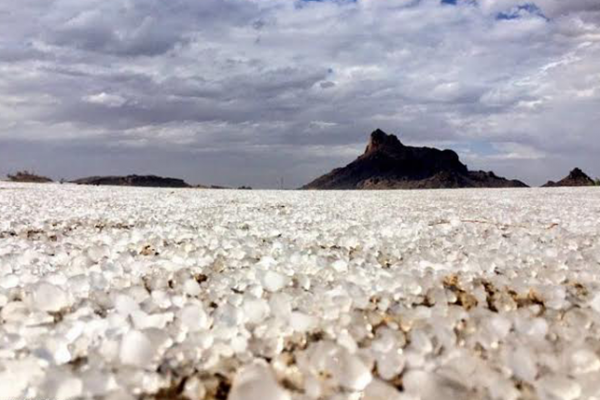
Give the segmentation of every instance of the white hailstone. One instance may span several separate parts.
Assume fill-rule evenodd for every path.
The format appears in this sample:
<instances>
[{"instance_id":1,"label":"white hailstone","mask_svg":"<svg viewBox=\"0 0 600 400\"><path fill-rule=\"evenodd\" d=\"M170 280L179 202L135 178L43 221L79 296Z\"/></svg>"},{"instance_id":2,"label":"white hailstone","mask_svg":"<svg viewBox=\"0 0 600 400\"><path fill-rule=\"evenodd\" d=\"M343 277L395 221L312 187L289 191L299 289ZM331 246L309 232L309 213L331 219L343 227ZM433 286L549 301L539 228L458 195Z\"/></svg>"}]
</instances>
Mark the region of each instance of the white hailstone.
<instances>
[{"instance_id":1,"label":"white hailstone","mask_svg":"<svg viewBox=\"0 0 600 400\"><path fill-rule=\"evenodd\" d=\"M317 318L300 312L292 312L289 319L290 325L294 331L299 332L305 332L310 330L315 327L317 322Z\"/></svg>"},{"instance_id":2,"label":"white hailstone","mask_svg":"<svg viewBox=\"0 0 600 400\"><path fill-rule=\"evenodd\" d=\"M505 338L509 334L512 324L510 320L499 315L495 315L487 320L487 327L490 333L494 335L497 340L501 340Z\"/></svg>"},{"instance_id":3,"label":"white hailstone","mask_svg":"<svg viewBox=\"0 0 600 400\"><path fill-rule=\"evenodd\" d=\"M240 369L234 378L232 387L227 398L229 400L291 400L290 394L278 384L269 366L263 362L256 362Z\"/></svg>"},{"instance_id":4,"label":"white hailstone","mask_svg":"<svg viewBox=\"0 0 600 400\"><path fill-rule=\"evenodd\" d=\"M181 308L186 304L187 300L185 296L177 295L173 295L175 296L172 296L170 300L171 300L173 306L179 308Z\"/></svg>"},{"instance_id":5,"label":"white hailstone","mask_svg":"<svg viewBox=\"0 0 600 400\"><path fill-rule=\"evenodd\" d=\"M229 256L232 258L236 260L242 260L246 255L246 254L243 249L239 248L240 247L236 247L231 250L230 249Z\"/></svg>"},{"instance_id":6,"label":"white hailstone","mask_svg":"<svg viewBox=\"0 0 600 400\"><path fill-rule=\"evenodd\" d=\"M205 399L206 395L206 389L200 379L196 377L192 377L186 381L184 387L183 394L187 399L192 400L201 400Z\"/></svg>"},{"instance_id":7,"label":"white hailstone","mask_svg":"<svg viewBox=\"0 0 600 400\"><path fill-rule=\"evenodd\" d=\"M49 312L56 312L69 306L69 299L68 294L60 288L49 283L43 282L36 287L33 291L33 305L37 310Z\"/></svg>"},{"instance_id":8,"label":"white hailstone","mask_svg":"<svg viewBox=\"0 0 600 400\"><path fill-rule=\"evenodd\" d=\"M291 315L292 309L291 300L289 295L284 293L279 292L273 294L269 300L269 304L271 312L277 317L283 319L287 319Z\"/></svg>"},{"instance_id":9,"label":"white hailstone","mask_svg":"<svg viewBox=\"0 0 600 400\"><path fill-rule=\"evenodd\" d=\"M153 303L160 308L163 309L167 308L171 306L171 299L168 293L162 290L156 290L152 291L151 296Z\"/></svg>"},{"instance_id":10,"label":"white hailstone","mask_svg":"<svg viewBox=\"0 0 600 400\"><path fill-rule=\"evenodd\" d=\"M354 339L351 335L347 330L343 330L337 335L336 342L336 343L352 353L355 353L358 349L358 345Z\"/></svg>"},{"instance_id":11,"label":"white hailstone","mask_svg":"<svg viewBox=\"0 0 600 400\"><path fill-rule=\"evenodd\" d=\"M243 303L242 307L248 323L255 324L259 323L265 319L269 314L270 310L269 305L267 301L263 299L251 298L246 298Z\"/></svg>"},{"instance_id":12,"label":"white hailstone","mask_svg":"<svg viewBox=\"0 0 600 400\"><path fill-rule=\"evenodd\" d=\"M134 311L131 315L134 325L136 329L141 330L152 328L164 329L168 323L170 323L173 319L173 313L167 313L147 314L141 311Z\"/></svg>"},{"instance_id":13,"label":"white hailstone","mask_svg":"<svg viewBox=\"0 0 600 400\"><path fill-rule=\"evenodd\" d=\"M336 271L342 273L347 271L348 269L348 264L346 261L342 260L335 260L331 265L332 268Z\"/></svg>"},{"instance_id":14,"label":"white hailstone","mask_svg":"<svg viewBox=\"0 0 600 400\"><path fill-rule=\"evenodd\" d=\"M591 350L584 348L574 350L570 349L566 351L567 363L567 369L570 373L578 375L579 374L585 374L600 371L600 358Z\"/></svg>"},{"instance_id":15,"label":"white hailstone","mask_svg":"<svg viewBox=\"0 0 600 400\"><path fill-rule=\"evenodd\" d=\"M120 355L120 340L110 337L112 338L107 338L100 343L98 347L98 353L104 361L109 363L118 362Z\"/></svg>"},{"instance_id":16,"label":"white hailstone","mask_svg":"<svg viewBox=\"0 0 600 400\"><path fill-rule=\"evenodd\" d=\"M311 374L304 377L304 391L309 399L316 399L321 398L323 390L320 383L319 379L315 376Z\"/></svg>"},{"instance_id":17,"label":"white hailstone","mask_svg":"<svg viewBox=\"0 0 600 400\"><path fill-rule=\"evenodd\" d=\"M520 398L521 394L519 390L515 388L514 384L510 380L498 377L494 377L489 389L491 398L495 400L516 400Z\"/></svg>"},{"instance_id":18,"label":"white hailstone","mask_svg":"<svg viewBox=\"0 0 600 400\"><path fill-rule=\"evenodd\" d=\"M403 385L404 389L407 393L418 394L427 392L429 388L436 379L432 376L432 373L420 370L410 370L405 372L403 376Z\"/></svg>"},{"instance_id":19,"label":"white hailstone","mask_svg":"<svg viewBox=\"0 0 600 400\"><path fill-rule=\"evenodd\" d=\"M363 400L403 400L407 398L402 394L394 387L385 382L378 379L375 379L365 388L364 393Z\"/></svg>"},{"instance_id":20,"label":"white hailstone","mask_svg":"<svg viewBox=\"0 0 600 400\"><path fill-rule=\"evenodd\" d=\"M245 337L239 336L235 336L231 341L231 349L236 353L241 353L245 352L248 346L248 341Z\"/></svg>"},{"instance_id":21,"label":"white hailstone","mask_svg":"<svg viewBox=\"0 0 600 400\"><path fill-rule=\"evenodd\" d=\"M412 395L418 395L420 399L425 400L454 399L469 399L469 392L467 388L459 382L449 380L441 377L434 373L421 370L412 370L403 374L403 385L406 392Z\"/></svg>"},{"instance_id":22,"label":"white hailstone","mask_svg":"<svg viewBox=\"0 0 600 400\"><path fill-rule=\"evenodd\" d=\"M408 349L403 352L406 367L410 369L417 369L425 367L425 354L409 349Z\"/></svg>"},{"instance_id":23,"label":"white hailstone","mask_svg":"<svg viewBox=\"0 0 600 400\"><path fill-rule=\"evenodd\" d=\"M91 369L84 371L81 376L83 384L84 392L94 397L99 397L107 395L111 391L115 390L118 387L114 376L109 372L103 372L95 368L91 368Z\"/></svg>"},{"instance_id":24,"label":"white hailstone","mask_svg":"<svg viewBox=\"0 0 600 400\"><path fill-rule=\"evenodd\" d=\"M60 342L54 346L53 350L53 354L54 362L58 365L66 364L72 360L72 356L67 344L68 343Z\"/></svg>"},{"instance_id":25,"label":"white hailstone","mask_svg":"<svg viewBox=\"0 0 600 400\"><path fill-rule=\"evenodd\" d=\"M326 361L326 365L327 371L339 385L341 387L353 391L363 391L372 380L371 371L358 356L351 354L346 349L340 349Z\"/></svg>"},{"instance_id":26,"label":"white hailstone","mask_svg":"<svg viewBox=\"0 0 600 400\"><path fill-rule=\"evenodd\" d=\"M547 375L535 382L535 387L541 398L557 399L564 400L574 400L579 398L581 394L581 386L575 381L567 377L560 375Z\"/></svg>"},{"instance_id":27,"label":"white hailstone","mask_svg":"<svg viewBox=\"0 0 600 400\"><path fill-rule=\"evenodd\" d=\"M535 355L528 349L522 346L520 347L508 350L507 364L511 369L516 377L526 382L532 383L535 379L538 369Z\"/></svg>"},{"instance_id":28,"label":"white hailstone","mask_svg":"<svg viewBox=\"0 0 600 400\"><path fill-rule=\"evenodd\" d=\"M454 217L450 219L450 225L455 228L460 226L462 224L461 220L457 217Z\"/></svg>"},{"instance_id":29,"label":"white hailstone","mask_svg":"<svg viewBox=\"0 0 600 400\"><path fill-rule=\"evenodd\" d=\"M301 274L297 274L296 276L296 280L299 286L305 290L307 291L311 289L311 286L312 282L310 278L306 276Z\"/></svg>"},{"instance_id":30,"label":"white hailstone","mask_svg":"<svg viewBox=\"0 0 600 400\"><path fill-rule=\"evenodd\" d=\"M29 313L29 309L27 307L23 302L19 301L13 301L6 304L0 311L0 316L4 322L14 322L23 321Z\"/></svg>"},{"instance_id":31,"label":"white hailstone","mask_svg":"<svg viewBox=\"0 0 600 400\"><path fill-rule=\"evenodd\" d=\"M130 315L134 313L139 310L139 304L136 300L129 296L120 294L115 297L115 310L120 314L126 316Z\"/></svg>"},{"instance_id":32,"label":"white hailstone","mask_svg":"<svg viewBox=\"0 0 600 400\"><path fill-rule=\"evenodd\" d=\"M525 319L520 318L516 322L515 327L518 332L529 336L534 339L539 340L544 338L548 332L549 327L547 321L541 318Z\"/></svg>"},{"instance_id":33,"label":"white hailstone","mask_svg":"<svg viewBox=\"0 0 600 400\"><path fill-rule=\"evenodd\" d=\"M255 284L247 287L246 292L249 295L251 295L257 298L262 298L265 292L261 285L259 284Z\"/></svg>"},{"instance_id":34,"label":"white hailstone","mask_svg":"<svg viewBox=\"0 0 600 400\"><path fill-rule=\"evenodd\" d=\"M270 292L276 292L280 290L286 286L288 281L288 278L280 273L274 271L268 270L263 273L262 276L261 282L264 289Z\"/></svg>"},{"instance_id":35,"label":"white hailstone","mask_svg":"<svg viewBox=\"0 0 600 400\"><path fill-rule=\"evenodd\" d=\"M109 280L104 276L101 274L96 272L92 272L89 276L89 280L91 288L99 291L103 290L107 288L109 284Z\"/></svg>"},{"instance_id":36,"label":"white hailstone","mask_svg":"<svg viewBox=\"0 0 600 400\"><path fill-rule=\"evenodd\" d=\"M542 296L545 299L544 304L547 308L558 310L565 307L566 303L565 296L566 298L566 289L564 286L556 285L545 291Z\"/></svg>"},{"instance_id":37,"label":"white hailstone","mask_svg":"<svg viewBox=\"0 0 600 400\"><path fill-rule=\"evenodd\" d=\"M0 395L9 399L13 399L24 398L27 389L30 385L40 383L38 382L43 376L43 372L38 361L31 358L26 358L18 361L8 360L4 361L0 367Z\"/></svg>"},{"instance_id":38,"label":"white hailstone","mask_svg":"<svg viewBox=\"0 0 600 400\"><path fill-rule=\"evenodd\" d=\"M1 277L0 278L0 286L4 289L10 289L18 286L19 284L19 277L16 275L12 274L8 274Z\"/></svg>"},{"instance_id":39,"label":"white hailstone","mask_svg":"<svg viewBox=\"0 0 600 400\"><path fill-rule=\"evenodd\" d=\"M269 256L263 256L257 264L259 266L267 268L277 265L277 262L273 257Z\"/></svg>"},{"instance_id":40,"label":"white hailstone","mask_svg":"<svg viewBox=\"0 0 600 400\"><path fill-rule=\"evenodd\" d=\"M188 331L195 332L207 329L210 327L210 320L208 316L200 304L189 304L179 311L178 316L181 323Z\"/></svg>"},{"instance_id":41,"label":"white hailstone","mask_svg":"<svg viewBox=\"0 0 600 400\"><path fill-rule=\"evenodd\" d=\"M77 297L86 297L89 292L91 286L89 281L89 277L83 274L79 274L70 278L67 284L69 292L73 294Z\"/></svg>"},{"instance_id":42,"label":"white hailstone","mask_svg":"<svg viewBox=\"0 0 600 400\"><path fill-rule=\"evenodd\" d=\"M428 337L426 333L420 330L413 330L409 332L410 343L410 347L416 351L425 354L431 353L433 350L433 345L430 338Z\"/></svg>"},{"instance_id":43,"label":"white hailstone","mask_svg":"<svg viewBox=\"0 0 600 400\"><path fill-rule=\"evenodd\" d=\"M377 352L386 353L392 351L397 344L397 338L398 332L391 329L387 327L382 327L377 330L377 335L375 339L371 343L371 348Z\"/></svg>"},{"instance_id":44,"label":"white hailstone","mask_svg":"<svg viewBox=\"0 0 600 400\"><path fill-rule=\"evenodd\" d=\"M184 282L183 289L186 294L190 296L194 297L198 296L201 292L201 290L200 286L196 280L192 279L189 279Z\"/></svg>"},{"instance_id":45,"label":"white hailstone","mask_svg":"<svg viewBox=\"0 0 600 400\"><path fill-rule=\"evenodd\" d=\"M143 302L150 297L148 290L144 287L140 285L136 285L129 287L127 290L127 294L135 300L138 304Z\"/></svg>"},{"instance_id":46,"label":"white hailstone","mask_svg":"<svg viewBox=\"0 0 600 400\"><path fill-rule=\"evenodd\" d=\"M84 271L90 268L94 263L90 258L85 255L81 254L71 259L70 263L72 267L73 268L78 271Z\"/></svg>"},{"instance_id":47,"label":"white hailstone","mask_svg":"<svg viewBox=\"0 0 600 400\"><path fill-rule=\"evenodd\" d=\"M110 392L105 398L105 400L135 400L137 397L130 393L126 390L122 388L120 388Z\"/></svg>"},{"instance_id":48,"label":"white hailstone","mask_svg":"<svg viewBox=\"0 0 600 400\"><path fill-rule=\"evenodd\" d=\"M421 285L418 282L411 280L407 282L405 282L405 285L404 290L413 295L418 295L422 293L423 289Z\"/></svg>"},{"instance_id":49,"label":"white hailstone","mask_svg":"<svg viewBox=\"0 0 600 400\"><path fill-rule=\"evenodd\" d=\"M120 354L120 359L123 364L143 368L147 368L151 366L155 355L155 350L149 338L142 332L134 330L131 330L122 337L119 350Z\"/></svg>"},{"instance_id":50,"label":"white hailstone","mask_svg":"<svg viewBox=\"0 0 600 400\"><path fill-rule=\"evenodd\" d=\"M398 350L392 351L394 350L384 353L378 353L376 357L377 357L377 370L380 377L386 380L390 380L399 375L403 371L406 361L404 356Z\"/></svg>"},{"instance_id":51,"label":"white hailstone","mask_svg":"<svg viewBox=\"0 0 600 400\"><path fill-rule=\"evenodd\" d=\"M240 325L246 321L245 315L241 309L230 304L226 304L217 308L215 312L215 325L226 330L237 330L239 325Z\"/></svg>"},{"instance_id":52,"label":"white hailstone","mask_svg":"<svg viewBox=\"0 0 600 400\"><path fill-rule=\"evenodd\" d=\"M81 397L83 390L83 384L80 378L74 377L67 377L56 381L55 383L54 392L53 398L66 400L71 399L76 399Z\"/></svg>"},{"instance_id":53,"label":"white hailstone","mask_svg":"<svg viewBox=\"0 0 600 400\"><path fill-rule=\"evenodd\" d=\"M384 297L377 303L377 307L379 310L384 312L388 310L390 305L391 305L391 301L389 297Z\"/></svg>"},{"instance_id":54,"label":"white hailstone","mask_svg":"<svg viewBox=\"0 0 600 400\"><path fill-rule=\"evenodd\" d=\"M88 249L87 254L90 260L96 263L100 261L104 258L109 256L110 255L110 251L108 247L109 246L102 245L98 245L100 246L93 246Z\"/></svg>"},{"instance_id":55,"label":"white hailstone","mask_svg":"<svg viewBox=\"0 0 600 400\"><path fill-rule=\"evenodd\" d=\"M589 304L592 309L597 312L600 313L600 291L596 293L595 294Z\"/></svg>"}]
</instances>

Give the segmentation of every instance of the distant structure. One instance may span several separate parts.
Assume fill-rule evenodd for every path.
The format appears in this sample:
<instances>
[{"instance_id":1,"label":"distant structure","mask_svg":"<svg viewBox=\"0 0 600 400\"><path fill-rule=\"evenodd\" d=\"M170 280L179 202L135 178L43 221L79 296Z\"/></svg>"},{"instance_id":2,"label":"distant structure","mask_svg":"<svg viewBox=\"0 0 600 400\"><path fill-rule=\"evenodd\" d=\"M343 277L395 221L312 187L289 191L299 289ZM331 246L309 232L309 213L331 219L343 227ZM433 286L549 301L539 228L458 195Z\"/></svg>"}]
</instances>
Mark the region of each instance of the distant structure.
<instances>
[{"instance_id":1,"label":"distant structure","mask_svg":"<svg viewBox=\"0 0 600 400\"><path fill-rule=\"evenodd\" d=\"M595 186L598 184L579 168L575 168L570 172L568 176L557 182L551 181L547 182L543 187L576 187Z\"/></svg>"},{"instance_id":2,"label":"distant structure","mask_svg":"<svg viewBox=\"0 0 600 400\"><path fill-rule=\"evenodd\" d=\"M528 187L523 182L516 180L510 180L497 176L493 172L475 171L469 171L466 165L462 164L457 153L451 150L439 150L434 148L405 146L395 135L390 135L377 128L371 135L365 152L354 161L343 168L338 168L316 179L302 188L307 189L344 189L414 189L487 187L491 188L512 187Z\"/></svg>"}]
</instances>

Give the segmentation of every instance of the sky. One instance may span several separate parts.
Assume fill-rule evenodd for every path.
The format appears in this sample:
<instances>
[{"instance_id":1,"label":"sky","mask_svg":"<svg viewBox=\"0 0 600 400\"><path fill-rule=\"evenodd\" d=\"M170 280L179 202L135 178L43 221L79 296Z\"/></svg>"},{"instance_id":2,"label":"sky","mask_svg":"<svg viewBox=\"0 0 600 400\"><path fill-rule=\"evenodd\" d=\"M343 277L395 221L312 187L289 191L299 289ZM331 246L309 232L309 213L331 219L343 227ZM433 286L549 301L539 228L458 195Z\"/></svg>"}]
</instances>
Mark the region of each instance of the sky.
<instances>
[{"instance_id":1,"label":"sky","mask_svg":"<svg viewBox=\"0 0 600 400\"><path fill-rule=\"evenodd\" d=\"M470 169L484 169L534 185L561 178L577 165L593 177L600 176L600 0L320 0L22 0L0 2L0 176L24 168L59 179L96 175L147 173L184 178L191 183L267 188L300 186L333 168L347 164L363 152L369 135L376 127L397 135L404 144L453 148Z\"/></svg>"}]
</instances>

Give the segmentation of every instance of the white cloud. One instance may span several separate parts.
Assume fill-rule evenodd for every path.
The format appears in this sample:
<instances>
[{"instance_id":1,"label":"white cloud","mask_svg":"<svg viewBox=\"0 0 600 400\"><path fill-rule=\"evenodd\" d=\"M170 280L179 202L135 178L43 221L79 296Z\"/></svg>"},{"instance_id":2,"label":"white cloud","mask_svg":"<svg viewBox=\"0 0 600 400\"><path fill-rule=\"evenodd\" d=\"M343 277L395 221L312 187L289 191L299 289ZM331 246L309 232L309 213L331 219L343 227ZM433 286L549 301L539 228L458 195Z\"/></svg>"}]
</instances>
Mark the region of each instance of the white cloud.
<instances>
[{"instance_id":1,"label":"white cloud","mask_svg":"<svg viewBox=\"0 0 600 400\"><path fill-rule=\"evenodd\" d=\"M486 158L502 160L538 160L546 157L545 153L529 146L518 143L506 142L507 143L494 144L494 147L498 153L487 156Z\"/></svg>"},{"instance_id":2,"label":"white cloud","mask_svg":"<svg viewBox=\"0 0 600 400\"><path fill-rule=\"evenodd\" d=\"M86 96L82 99L89 103L101 105L108 107L119 107L123 106L126 102L125 98L117 94L110 94L103 92L100 93Z\"/></svg>"}]
</instances>

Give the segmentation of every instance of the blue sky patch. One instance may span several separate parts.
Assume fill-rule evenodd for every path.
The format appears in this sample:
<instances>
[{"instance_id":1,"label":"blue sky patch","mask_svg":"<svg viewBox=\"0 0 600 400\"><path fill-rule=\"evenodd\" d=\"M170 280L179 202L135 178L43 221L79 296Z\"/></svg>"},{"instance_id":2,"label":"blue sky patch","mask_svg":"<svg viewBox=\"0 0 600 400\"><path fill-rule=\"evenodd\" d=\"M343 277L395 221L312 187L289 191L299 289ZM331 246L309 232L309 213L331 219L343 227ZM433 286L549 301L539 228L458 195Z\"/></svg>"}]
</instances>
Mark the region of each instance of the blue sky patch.
<instances>
[{"instance_id":1,"label":"blue sky patch","mask_svg":"<svg viewBox=\"0 0 600 400\"><path fill-rule=\"evenodd\" d=\"M507 20L518 19L526 15L532 15L540 17L547 19L539 7L533 3L528 3L514 7L508 11L497 14L496 18L500 20Z\"/></svg>"}]
</instances>

